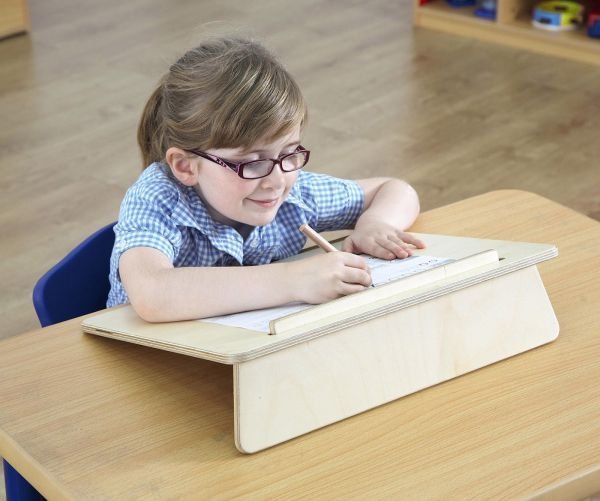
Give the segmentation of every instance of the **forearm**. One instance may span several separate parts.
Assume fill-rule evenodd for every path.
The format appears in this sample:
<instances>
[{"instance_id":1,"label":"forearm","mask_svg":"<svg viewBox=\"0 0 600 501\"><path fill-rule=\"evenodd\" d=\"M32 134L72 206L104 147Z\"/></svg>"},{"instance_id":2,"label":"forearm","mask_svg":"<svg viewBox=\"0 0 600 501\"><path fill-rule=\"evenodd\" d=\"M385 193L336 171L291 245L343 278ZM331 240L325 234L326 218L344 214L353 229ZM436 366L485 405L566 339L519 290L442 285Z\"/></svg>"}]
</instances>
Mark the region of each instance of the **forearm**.
<instances>
[{"instance_id":1,"label":"forearm","mask_svg":"<svg viewBox=\"0 0 600 501\"><path fill-rule=\"evenodd\" d=\"M291 275L287 271L287 265L282 262L268 265L243 267L192 267L151 269L146 273L137 273L135 280L129 280L126 287L131 303L138 315L147 321L158 322L195 319L279 305L296 300L293 296L294 287L290 280Z\"/></svg>"},{"instance_id":2,"label":"forearm","mask_svg":"<svg viewBox=\"0 0 600 501\"><path fill-rule=\"evenodd\" d=\"M357 227L374 221L385 222L403 231L410 227L416 219L419 213L420 208L418 195L414 189L407 183L401 180L395 179L388 179L382 182L371 197L367 197L366 203L367 207L357 222Z\"/></svg>"},{"instance_id":3,"label":"forearm","mask_svg":"<svg viewBox=\"0 0 600 501\"><path fill-rule=\"evenodd\" d=\"M156 249L140 247L127 250L121 257L119 263L120 277L134 309L142 319L152 322L161 322L194 319L276 306L297 301L317 304L363 290L371 284L371 277L365 260L360 256L343 252L317 253L312 256L287 262L245 267L188 267L174 268L167 257Z\"/></svg>"}]
</instances>

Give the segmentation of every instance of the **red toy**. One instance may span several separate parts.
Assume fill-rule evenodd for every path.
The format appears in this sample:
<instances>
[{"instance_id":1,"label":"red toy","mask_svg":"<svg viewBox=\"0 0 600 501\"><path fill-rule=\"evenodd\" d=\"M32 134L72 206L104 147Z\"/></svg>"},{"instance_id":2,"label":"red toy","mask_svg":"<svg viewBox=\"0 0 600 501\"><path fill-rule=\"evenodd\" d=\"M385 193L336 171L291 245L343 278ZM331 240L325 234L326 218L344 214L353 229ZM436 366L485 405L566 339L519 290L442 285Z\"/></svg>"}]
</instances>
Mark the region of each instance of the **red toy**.
<instances>
[{"instance_id":1,"label":"red toy","mask_svg":"<svg viewBox=\"0 0 600 501\"><path fill-rule=\"evenodd\" d=\"M595 38L600 38L600 11L594 11L589 13L587 23L587 30L588 36Z\"/></svg>"}]
</instances>

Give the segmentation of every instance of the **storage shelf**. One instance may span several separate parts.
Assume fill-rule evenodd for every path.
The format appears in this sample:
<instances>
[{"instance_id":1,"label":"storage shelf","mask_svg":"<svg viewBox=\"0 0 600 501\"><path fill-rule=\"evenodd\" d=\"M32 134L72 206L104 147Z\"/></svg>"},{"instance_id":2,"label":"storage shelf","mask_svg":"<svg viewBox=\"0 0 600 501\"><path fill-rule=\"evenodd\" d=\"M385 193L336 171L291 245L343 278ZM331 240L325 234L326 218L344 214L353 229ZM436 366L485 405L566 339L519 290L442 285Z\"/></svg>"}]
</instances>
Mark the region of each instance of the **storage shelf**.
<instances>
[{"instance_id":1,"label":"storage shelf","mask_svg":"<svg viewBox=\"0 0 600 501\"><path fill-rule=\"evenodd\" d=\"M455 8L448 6L445 0L437 0L422 6L415 0L414 5L414 25L497 43L578 61L600 65L600 39L588 38L584 28L566 32L552 32L532 27L529 17L518 0L498 0L498 20L489 20L473 15L474 7Z\"/></svg>"},{"instance_id":2,"label":"storage shelf","mask_svg":"<svg viewBox=\"0 0 600 501\"><path fill-rule=\"evenodd\" d=\"M26 0L2 0L2 5L0 8L0 39L28 31L29 29L29 24L27 4Z\"/></svg>"}]
</instances>

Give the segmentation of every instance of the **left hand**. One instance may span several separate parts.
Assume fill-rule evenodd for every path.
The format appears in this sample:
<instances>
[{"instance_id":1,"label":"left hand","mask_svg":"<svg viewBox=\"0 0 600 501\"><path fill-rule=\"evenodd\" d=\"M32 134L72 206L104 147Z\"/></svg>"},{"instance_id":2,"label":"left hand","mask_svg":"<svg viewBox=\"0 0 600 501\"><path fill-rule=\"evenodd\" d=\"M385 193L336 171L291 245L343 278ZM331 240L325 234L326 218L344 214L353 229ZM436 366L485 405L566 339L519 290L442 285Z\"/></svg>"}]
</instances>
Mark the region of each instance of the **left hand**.
<instances>
[{"instance_id":1,"label":"left hand","mask_svg":"<svg viewBox=\"0 0 600 501\"><path fill-rule=\"evenodd\" d=\"M425 243L409 233L404 232L385 222L384 221L359 221L353 233L346 238L343 243L342 250L347 252L367 254L379 258L389 260L410 257L413 253L413 246L419 249L425 248Z\"/></svg>"}]
</instances>

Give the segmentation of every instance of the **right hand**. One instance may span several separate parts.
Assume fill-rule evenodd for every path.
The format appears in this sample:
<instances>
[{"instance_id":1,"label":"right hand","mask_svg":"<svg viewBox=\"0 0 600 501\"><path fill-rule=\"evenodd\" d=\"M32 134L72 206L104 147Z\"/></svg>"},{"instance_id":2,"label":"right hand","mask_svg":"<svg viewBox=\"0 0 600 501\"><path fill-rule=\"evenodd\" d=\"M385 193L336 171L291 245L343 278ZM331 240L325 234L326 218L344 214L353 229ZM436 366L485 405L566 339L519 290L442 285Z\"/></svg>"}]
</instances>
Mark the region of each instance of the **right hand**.
<instances>
[{"instance_id":1,"label":"right hand","mask_svg":"<svg viewBox=\"0 0 600 501\"><path fill-rule=\"evenodd\" d=\"M290 271L294 278L296 300L313 304L318 304L347 295L364 290L370 286L372 281L369 269L366 260L362 257L351 253L339 251L321 254L304 259L290 262Z\"/></svg>"}]
</instances>

